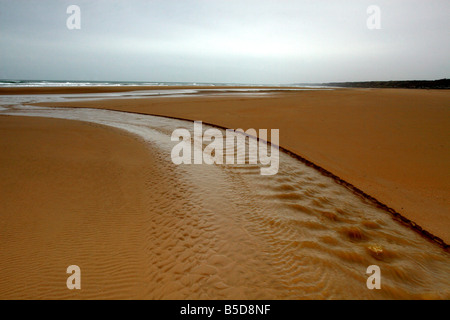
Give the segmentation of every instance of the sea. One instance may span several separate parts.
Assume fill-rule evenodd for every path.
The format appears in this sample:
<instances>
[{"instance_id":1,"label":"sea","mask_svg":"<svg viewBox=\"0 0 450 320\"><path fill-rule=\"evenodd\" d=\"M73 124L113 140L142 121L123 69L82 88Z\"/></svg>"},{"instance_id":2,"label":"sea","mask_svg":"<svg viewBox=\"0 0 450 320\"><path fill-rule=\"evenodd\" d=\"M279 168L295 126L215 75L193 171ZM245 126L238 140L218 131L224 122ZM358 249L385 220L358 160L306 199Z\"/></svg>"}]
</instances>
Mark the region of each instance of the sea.
<instances>
[{"instance_id":1,"label":"sea","mask_svg":"<svg viewBox=\"0 0 450 320\"><path fill-rule=\"evenodd\" d=\"M220 86L220 87L227 86L233 87L240 86L264 87L268 86L273 87L310 87L314 88L323 87L328 87L321 84L300 83L296 84L263 84L241 83L214 83L192 82L162 82L140 81L83 81L61 80L12 80L4 79L0 81L0 87L67 87L90 86L209 86L213 87Z\"/></svg>"}]
</instances>

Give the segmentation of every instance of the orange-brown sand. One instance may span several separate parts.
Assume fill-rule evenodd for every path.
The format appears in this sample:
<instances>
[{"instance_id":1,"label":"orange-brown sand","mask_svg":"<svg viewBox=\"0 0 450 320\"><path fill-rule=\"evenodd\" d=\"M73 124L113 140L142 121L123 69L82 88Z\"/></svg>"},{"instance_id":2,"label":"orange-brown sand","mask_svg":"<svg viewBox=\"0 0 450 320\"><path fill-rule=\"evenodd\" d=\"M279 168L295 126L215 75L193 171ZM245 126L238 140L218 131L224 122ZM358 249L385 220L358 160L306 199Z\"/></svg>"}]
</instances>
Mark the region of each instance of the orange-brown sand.
<instances>
[{"instance_id":1,"label":"orange-brown sand","mask_svg":"<svg viewBox=\"0 0 450 320\"><path fill-rule=\"evenodd\" d=\"M277 276L275 266L270 264L259 242L231 218L207 209L222 201L222 208L230 208L230 202L218 192L219 199L207 198L199 200L198 185L180 180L173 165L143 142L119 130L75 121L38 118L0 116L0 191L2 199L0 206L0 299L229 299L290 297L292 293ZM78 265L81 270L81 290L68 290L66 268L71 265Z\"/></svg>"},{"instance_id":2,"label":"orange-brown sand","mask_svg":"<svg viewBox=\"0 0 450 320\"><path fill-rule=\"evenodd\" d=\"M0 116L0 190L3 200L0 207L0 299L25 298L39 299L82 298L218 299L367 298L448 298L448 253L391 219L388 214L365 202L318 173L287 161L277 176L263 180L253 167L236 168L238 174L227 176L212 167L178 167L171 163L166 152L120 130L75 121L38 118ZM392 145L383 139L389 127L376 111L360 102L370 97L392 95L401 101L418 91L388 90L336 90L338 91L286 93L262 97L211 96L156 99L134 99L56 104L60 106L87 106L165 115L201 120L232 128L280 128L281 145L313 161L387 203L392 204L351 179L359 178L375 191L391 191L390 196L404 201L399 191L368 173ZM434 129L445 133L445 109L440 108L446 93L431 91L429 112L419 112L423 107L411 105L412 117L401 114L402 104L395 108L380 107L381 112L399 120L406 118L403 130L414 136L413 127L430 127L416 143L423 149L431 136L447 146L441 137L433 136ZM376 172L391 173L391 181L445 182L445 177L416 175L416 179L407 179L388 166L406 157L399 153L396 158L391 155ZM365 286L365 267L375 263L383 269L383 290L368 290ZM66 268L73 264L80 266L82 273L82 289L73 291L66 289ZM427 210L422 225L430 231L434 223L448 224L445 203L443 212ZM364 137L373 144L377 137L381 152L362 143ZM420 166L417 161L404 165L409 169ZM429 148L433 152L448 158L448 153ZM411 142L401 135L393 141ZM368 169L362 173L354 168L359 165ZM342 104L333 112L332 101ZM421 165L430 173L437 168ZM408 210L398 210L414 220ZM352 135L352 128L360 130L360 135ZM438 207L439 201L426 199ZM296 133L292 138L283 131ZM402 147L403 152L411 152L410 148ZM421 154L423 164L429 159Z\"/></svg>"},{"instance_id":3,"label":"orange-brown sand","mask_svg":"<svg viewBox=\"0 0 450 320\"><path fill-rule=\"evenodd\" d=\"M0 262L0 299L44 299L101 297L104 292L104 298L123 298L140 296L146 285L142 276L147 262L141 252L145 251L143 223L151 190L146 187L152 170L150 153L140 141L120 131L73 121L38 118L0 116L0 192L2 196L0 207L0 231L1 239ZM81 268L82 290L69 291L66 286L66 268L74 263ZM116 281L118 272L127 283L126 290L122 290L123 282ZM116 291L124 295L115 295Z\"/></svg>"},{"instance_id":4,"label":"orange-brown sand","mask_svg":"<svg viewBox=\"0 0 450 320\"><path fill-rule=\"evenodd\" d=\"M446 243L450 243L450 208L448 202L450 198L450 138L450 90L370 89L338 89L331 91L307 91L282 93L253 97L233 95L221 96L208 95L167 98L123 99L87 102L76 102L45 104L52 106L103 108L199 120L230 128L280 128L280 145L313 162L359 188L418 224L431 233L443 239ZM94 92L95 88L69 89L69 92ZM17 89L15 93L26 93L31 89ZM99 92L118 89L98 88ZM63 89L57 88L55 92L61 93ZM50 89L46 88L41 91L48 93ZM38 93L39 89L32 89L33 93Z\"/></svg>"}]
</instances>

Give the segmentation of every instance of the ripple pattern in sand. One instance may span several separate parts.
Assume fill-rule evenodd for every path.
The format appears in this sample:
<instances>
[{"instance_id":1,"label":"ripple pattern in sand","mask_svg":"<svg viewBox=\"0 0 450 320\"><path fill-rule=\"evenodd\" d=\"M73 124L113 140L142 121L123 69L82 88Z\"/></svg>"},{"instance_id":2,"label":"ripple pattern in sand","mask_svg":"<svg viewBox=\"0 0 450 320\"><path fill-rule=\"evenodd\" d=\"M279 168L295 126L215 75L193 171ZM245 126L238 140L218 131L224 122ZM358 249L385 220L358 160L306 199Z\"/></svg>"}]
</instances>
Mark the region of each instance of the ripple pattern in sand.
<instances>
[{"instance_id":1,"label":"ripple pattern in sand","mask_svg":"<svg viewBox=\"0 0 450 320\"><path fill-rule=\"evenodd\" d=\"M279 174L272 176L261 176L259 167L254 165L172 165L169 152L174 144L169 137L175 128L184 127L192 130L192 122L102 110L80 109L48 109L16 106L0 113L9 114L52 117L87 121L123 129L139 136L147 142L155 158L155 169L149 177L148 183L153 192L146 205L148 210L140 216L142 228L130 231L132 240L141 247L140 259L145 287L139 298L168 299L221 299L279 299L444 298L450 298L450 261L448 253L395 220L386 212L289 155L281 153ZM121 297L129 288L127 281L136 269L131 258L116 270L128 270L128 276L117 271L118 288L110 295L105 291L101 294L110 298ZM382 273L382 290L367 290L365 269L372 264L380 265Z\"/></svg>"}]
</instances>

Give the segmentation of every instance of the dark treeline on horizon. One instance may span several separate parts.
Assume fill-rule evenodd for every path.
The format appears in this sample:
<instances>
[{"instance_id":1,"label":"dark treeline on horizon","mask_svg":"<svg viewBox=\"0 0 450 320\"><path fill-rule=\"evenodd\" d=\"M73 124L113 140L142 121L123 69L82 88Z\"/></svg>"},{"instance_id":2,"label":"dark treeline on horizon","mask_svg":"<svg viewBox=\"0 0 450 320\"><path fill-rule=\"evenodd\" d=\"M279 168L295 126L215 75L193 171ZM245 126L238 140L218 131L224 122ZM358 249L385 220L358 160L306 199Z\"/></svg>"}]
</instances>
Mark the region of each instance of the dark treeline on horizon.
<instances>
[{"instance_id":1,"label":"dark treeline on horizon","mask_svg":"<svg viewBox=\"0 0 450 320\"><path fill-rule=\"evenodd\" d=\"M446 79L432 80L415 80L393 81L375 81L353 82L336 82L322 84L324 85L338 87L345 87L368 88L400 88L423 89L450 89L450 79L444 78Z\"/></svg>"}]
</instances>

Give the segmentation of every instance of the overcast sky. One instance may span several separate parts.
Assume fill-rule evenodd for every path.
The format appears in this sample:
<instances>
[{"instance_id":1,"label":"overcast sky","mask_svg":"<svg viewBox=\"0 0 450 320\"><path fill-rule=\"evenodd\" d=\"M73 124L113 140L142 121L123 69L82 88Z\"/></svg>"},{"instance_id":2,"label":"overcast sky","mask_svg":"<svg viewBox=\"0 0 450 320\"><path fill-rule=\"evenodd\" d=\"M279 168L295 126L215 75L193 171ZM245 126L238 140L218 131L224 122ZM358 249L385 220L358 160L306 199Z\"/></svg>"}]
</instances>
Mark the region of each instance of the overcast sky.
<instances>
[{"instance_id":1,"label":"overcast sky","mask_svg":"<svg viewBox=\"0 0 450 320\"><path fill-rule=\"evenodd\" d=\"M377 80L438 79L450 76L450 0L444 0L186 0L93 0L89 1L63 0L0 0L0 79L99 80L177 82L213 82L285 84L290 83ZM66 22L70 15L65 12L70 4L81 8L81 29L67 29ZM367 24L369 5L377 5L380 9L381 29L368 29Z\"/></svg>"}]
</instances>

